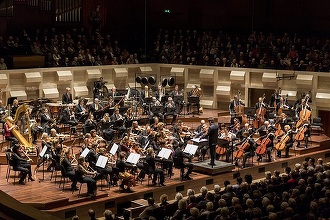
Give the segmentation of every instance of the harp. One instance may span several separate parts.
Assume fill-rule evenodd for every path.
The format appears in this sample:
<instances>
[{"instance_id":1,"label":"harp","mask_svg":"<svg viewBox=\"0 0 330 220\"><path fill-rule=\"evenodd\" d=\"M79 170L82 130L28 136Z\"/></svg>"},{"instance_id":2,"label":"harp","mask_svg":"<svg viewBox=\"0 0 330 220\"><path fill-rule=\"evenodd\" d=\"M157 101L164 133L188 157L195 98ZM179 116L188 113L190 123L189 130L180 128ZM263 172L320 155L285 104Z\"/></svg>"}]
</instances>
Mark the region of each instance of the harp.
<instances>
[{"instance_id":1,"label":"harp","mask_svg":"<svg viewBox=\"0 0 330 220\"><path fill-rule=\"evenodd\" d=\"M28 136L28 140L23 136L17 128L13 128L11 131L15 138L16 137L17 138L21 145L25 146L25 147L28 152L35 152L35 148L33 145L32 141L32 137L30 125L30 120L29 115L30 115L28 106L26 104L22 104L22 105L18 107L16 112L15 114L15 118L12 120L8 117L5 118L5 122L7 123L9 127L12 127L17 121L21 120L24 115L27 123L24 126L24 128L27 128Z\"/></svg>"}]
</instances>

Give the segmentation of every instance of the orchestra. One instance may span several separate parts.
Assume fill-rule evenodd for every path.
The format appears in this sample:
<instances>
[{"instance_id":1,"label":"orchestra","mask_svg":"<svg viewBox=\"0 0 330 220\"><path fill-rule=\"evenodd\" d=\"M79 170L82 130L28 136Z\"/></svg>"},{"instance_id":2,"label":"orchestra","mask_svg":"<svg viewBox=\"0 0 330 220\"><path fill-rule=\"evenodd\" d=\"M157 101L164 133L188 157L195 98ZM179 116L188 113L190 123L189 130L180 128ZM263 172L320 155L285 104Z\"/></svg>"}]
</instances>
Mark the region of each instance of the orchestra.
<instances>
[{"instance_id":1,"label":"orchestra","mask_svg":"<svg viewBox=\"0 0 330 220\"><path fill-rule=\"evenodd\" d=\"M184 101L184 95L177 85L168 95L160 84L155 91L146 85L141 93L142 102L147 104L147 116L137 115L137 108L144 104L137 102L137 106L123 107L115 103L115 97L121 95L114 86L103 104L96 98L89 104L82 98L78 99L78 104L73 104L72 95L68 87L63 95L58 124L56 115L52 111L52 105L42 107L39 117L39 122L43 130L40 145L41 149L46 147L45 155L37 166L40 167L41 162L51 161L50 167L54 167L58 163L62 166L64 174L72 180L71 189L76 190L77 181L88 183L88 193L91 197L96 195L96 181L102 176L106 176L110 185L117 185L118 178L122 180L120 186L122 190L131 191L131 187L136 186L136 173L143 168L143 162L147 163L152 177L152 185L156 185L159 178L159 187L164 186L167 177L164 173L167 169L169 178L173 175L173 166L181 168L183 180L191 180L191 174L195 161L203 161L209 156L211 167L216 166L216 160L223 160L227 163L231 162L237 166L241 163L241 168L245 168L247 159L257 155L257 161L261 162L264 156L267 162L272 162L272 152L278 158L282 157L281 152L285 151L285 157L289 157L289 150L295 142L299 148L301 141L306 149L311 135L311 107L307 104L311 101L308 94L303 97L295 110L288 103L288 97L280 95L281 89L276 89L269 102L264 97L259 97L257 103L252 107L254 114L251 120L244 120L244 113L245 101L240 99L240 92L229 101L230 123L220 125L211 116L207 124L203 118L197 126L191 128L185 125L180 117ZM86 157L77 157L77 165L73 164L75 158L72 148L63 146L63 135L52 126L67 124L73 129L79 124L83 126L81 152L87 147L89 151ZM21 148L13 146L12 159L16 161L17 169L22 172L19 183L23 185L26 177L33 181L30 162L25 157ZM19 128L14 122L10 128L6 122L4 128L4 134L6 139L17 143L22 141L10 132ZM187 144L194 143L191 139L206 139L206 142L198 144L198 151L193 155L185 153L184 150ZM136 165L126 161L131 152L141 156ZM201 97L202 93L200 87L194 86L188 97ZM96 166L97 161L100 156L108 157L107 165L103 168ZM172 154L167 158L157 156L162 149L169 149ZM119 148L114 154L110 154L110 148L115 142ZM286 110L294 110L298 120L286 114ZM274 109L275 114L274 118L269 118L267 113L270 109ZM11 114L19 108L18 102L14 101ZM170 122L171 126L167 126L168 117L172 117ZM163 96L167 98L166 102L162 104ZM147 119L147 123L142 123L143 119ZM147 97L152 101L147 103ZM15 121L8 116L8 120ZM123 103L127 101L124 96ZM143 178L142 174L137 178ZM221 158L222 154L226 159Z\"/></svg>"}]
</instances>

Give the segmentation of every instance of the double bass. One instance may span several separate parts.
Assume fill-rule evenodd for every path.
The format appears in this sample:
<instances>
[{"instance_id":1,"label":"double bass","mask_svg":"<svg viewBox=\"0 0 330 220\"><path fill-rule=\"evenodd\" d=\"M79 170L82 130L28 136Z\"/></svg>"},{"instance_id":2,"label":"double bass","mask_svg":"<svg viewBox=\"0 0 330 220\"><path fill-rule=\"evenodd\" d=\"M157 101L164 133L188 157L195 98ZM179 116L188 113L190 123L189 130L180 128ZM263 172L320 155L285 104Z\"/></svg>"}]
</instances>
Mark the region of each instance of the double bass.
<instances>
[{"instance_id":1,"label":"double bass","mask_svg":"<svg viewBox=\"0 0 330 220\"><path fill-rule=\"evenodd\" d=\"M234 107L236 115L236 116L240 116L242 118L241 122L242 120L242 124L248 123L248 119L247 118L245 114L244 116L244 106L241 102L240 99L241 93L239 89L238 91L238 105Z\"/></svg>"},{"instance_id":2,"label":"double bass","mask_svg":"<svg viewBox=\"0 0 330 220\"><path fill-rule=\"evenodd\" d=\"M296 128L300 127L302 124L303 123L309 120L311 116L311 112L308 108L307 110L308 104L309 96L306 96L305 102L304 109L300 111L299 115L299 119L296 124Z\"/></svg>"},{"instance_id":3,"label":"double bass","mask_svg":"<svg viewBox=\"0 0 330 220\"><path fill-rule=\"evenodd\" d=\"M253 122L253 124L254 128L258 128L264 124L266 111L267 111L264 104L265 95L264 93L262 100L261 104L260 102L260 106L256 111L256 116Z\"/></svg>"}]
</instances>

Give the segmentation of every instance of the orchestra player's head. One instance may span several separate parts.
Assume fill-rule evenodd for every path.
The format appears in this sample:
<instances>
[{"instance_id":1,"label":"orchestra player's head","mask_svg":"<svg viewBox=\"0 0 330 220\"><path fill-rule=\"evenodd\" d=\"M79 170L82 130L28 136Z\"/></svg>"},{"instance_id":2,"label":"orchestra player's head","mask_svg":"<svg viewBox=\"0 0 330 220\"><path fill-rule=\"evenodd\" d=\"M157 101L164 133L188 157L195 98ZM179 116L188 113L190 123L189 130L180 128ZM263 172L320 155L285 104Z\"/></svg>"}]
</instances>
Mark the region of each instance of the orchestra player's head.
<instances>
[{"instance_id":1,"label":"orchestra player's head","mask_svg":"<svg viewBox=\"0 0 330 220\"><path fill-rule=\"evenodd\" d=\"M50 133L52 137L56 137L57 136L57 132L56 129L52 128L54 129L51 129Z\"/></svg>"},{"instance_id":2,"label":"orchestra player's head","mask_svg":"<svg viewBox=\"0 0 330 220\"><path fill-rule=\"evenodd\" d=\"M164 126L164 123L162 122L160 122L157 124L158 130L163 130Z\"/></svg>"},{"instance_id":3,"label":"orchestra player's head","mask_svg":"<svg viewBox=\"0 0 330 220\"><path fill-rule=\"evenodd\" d=\"M93 121L94 119L94 115L93 114L89 114L88 116L88 120Z\"/></svg>"},{"instance_id":4,"label":"orchestra player's head","mask_svg":"<svg viewBox=\"0 0 330 220\"><path fill-rule=\"evenodd\" d=\"M290 125L285 125L284 128L285 132L289 131L291 129Z\"/></svg>"},{"instance_id":5,"label":"orchestra player's head","mask_svg":"<svg viewBox=\"0 0 330 220\"><path fill-rule=\"evenodd\" d=\"M269 121L265 121L264 124L267 128L268 127L270 123Z\"/></svg>"},{"instance_id":6,"label":"orchestra player's head","mask_svg":"<svg viewBox=\"0 0 330 220\"><path fill-rule=\"evenodd\" d=\"M168 100L169 103L172 103L173 101L172 97L169 97Z\"/></svg>"},{"instance_id":7,"label":"orchestra player's head","mask_svg":"<svg viewBox=\"0 0 330 220\"><path fill-rule=\"evenodd\" d=\"M138 121L133 121L132 124L133 128L137 128L139 125L138 126Z\"/></svg>"},{"instance_id":8,"label":"orchestra player's head","mask_svg":"<svg viewBox=\"0 0 330 220\"><path fill-rule=\"evenodd\" d=\"M93 128L90 132L92 138L96 137L97 135L95 128L94 130Z\"/></svg>"},{"instance_id":9,"label":"orchestra player's head","mask_svg":"<svg viewBox=\"0 0 330 220\"><path fill-rule=\"evenodd\" d=\"M179 90L179 86L177 85L175 85L175 91L178 91Z\"/></svg>"},{"instance_id":10,"label":"orchestra player's head","mask_svg":"<svg viewBox=\"0 0 330 220\"><path fill-rule=\"evenodd\" d=\"M148 155L152 156L154 153L154 152L153 148L148 148L146 151L147 155Z\"/></svg>"},{"instance_id":11,"label":"orchestra player's head","mask_svg":"<svg viewBox=\"0 0 330 220\"><path fill-rule=\"evenodd\" d=\"M48 133L42 133L41 139L43 140L47 140L49 136Z\"/></svg>"},{"instance_id":12,"label":"orchestra player's head","mask_svg":"<svg viewBox=\"0 0 330 220\"><path fill-rule=\"evenodd\" d=\"M115 113L117 116L119 113L119 108L115 108L114 114Z\"/></svg>"},{"instance_id":13,"label":"orchestra player's head","mask_svg":"<svg viewBox=\"0 0 330 220\"><path fill-rule=\"evenodd\" d=\"M262 97L259 97L258 102L261 103L262 103L263 99Z\"/></svg>"},{"instance_id":14,"label":"orchestra player's head","mask_svg":"<svg viewBox=\"0 0 330 220\"><path fill-rule=\"evenodd\" d=\"M234 95L234 100L237 101L238 100L238 96L236 95Z\"/></svg>"},{"instance_id":15,"label":"orchestra player's head","mask_svg":"<svg viewBox=\"0 0 330 220\"><path fill-rule=\"evenodd\" d=\"M250 126L249 127L249 123L245 123L244 126L245 129L248 130Z\"/></svg>"},{"instance_id":16,"label":"orchestra player's head","mask_svg":"<svg viewBox=\"0 0 330 220\"><path fill-rule=\"evenodd\" d=\"M17 99L14 99L13 102L13 106L18 106L19 103Z\"/></svg>"},{"instance_id":17,"label":"orchestra player's head","mask_svg":"<svg viewBox=\"0 0 330 220\"><path fill-rule=\"evenodd\" d=\"M115 93L116 91L116 87L114 87L116 86L112 87L111 91L112 89L112 93Z\"/></svg>"},{"instance_id":18,"label":"orchestra player's head","mask_svg":"<svg viewBox=\"0 0 330 220\"><path fill-rule=\"evenodd\" d=\"M202 126L203 125L205 124L205 120L201 120L200 122Z\"/></svg>"},{"instance_id":19,"label":"orchestra player's head","mask_svg":"<svg viewBox=\"0 0 330 220\"><path fill-rule=\"evenodd\" d=\"M155 103L156 103L157 100L156 97L152 97L152 102Z\"/></svg>"},{"instance_id":20,"label":"orchestra player's head","mask_svg":"<svg viewBox=\"0 0 330 220\"><path fill-rule=\"evenodd\" d=\"M214 122L214 118L212 117L210 117L208 118L209 124L213 124Z\"/></svg>"},{"instance_id":21,"label":"orchestra player's head","mask_svg":"<svg viewBox=\"0 0 330 220\"><path fill-rule=\"evenodd\" d=\"M302 99L301 102L302 105L306 105L306 99Z\"/></svg>"},{"instance_id":22,"label":"orchestra player's head","mask_svg":"<svg viewBox=\"0 0 330 220\"><path fill-rule=\"evenodd\" d=\"M120 152L119 157L120 160L124 160L126 156L126 153L124 152Z\"/></svg>"},{"instance_id":23,"label":"orchestra player's head","mask_svg":"<svg viewBox=\"0 0 330 220\"><path fill-rule=\"evenodd\" d=\"M66 89L66 93L69 94L71 93L71 90L68 86Z\"/></svg>"},{"instance_id":24,"label":"orchestra player's head","mask_svg":"<svg viewBox=\"0 0 330 220\"><path fill-rule=\"evenodd\" d=\"M103 117L103 118L105 121L109 121L110 119L109 113L105 113Z\"/></svg>"},{"instance_id":25,"label":"orchestra player's head","mask_svg":"<svg viewBox=\"0 0 330 220\"><path fill-rule=\"evenodd\" d=\"M4 101L0 100L0 107L1 107L5 106L3 104L3 102Z\"/></svg>"},{"instance_id":26,"label":"orchestra player's head","mask_svg":"<svg viewBox=\"0 0 330 220\"><path fill-rule=\"evenodd\" d=\"M156 124L157 125L159 121L159 119L156 115L153 119L154 119L154 124Z\"/></svg>"},{"instance_id":27,"label":"orchestra player's head","mask_svg":"<svg viewBox=\"0 0 330 220\"><path fill-rule=\"evenodd\" d=\"M95 98L94 101L95 104L98 104L99 103L99 99L97 98Z\"/></svg>"},{"instance_id":28,"label":"orchestra player's head","mask_svg":"<svg viewBox=\"0 0 330 220\"><path fill-rule=\"evenodd\" d=\"M81 106L85 105L84 104L84 99L81 98L81 100L80 98L78 104Z\"/></svg>"},{"instance_id":29,"label":"orchestra player's head","mask_svg":"<svg viewBox=\"0 0 330 220\"><path fill-rule=\"evenodd\" d=\"M83 163L84 165L85 160L86 159L82 156L81 155L78 159L78 164L82 165Z\"/></svg>"},{"instance_id":30,"label":"orchestra player's head","mask_svg":"<svg viewBox=\"0 0 330 220\"><path fill-rule=\"evenodd\" d=\"M161 91L162 89L162 85L158 85L158 91Z\"/></svg>"}]
</instances>

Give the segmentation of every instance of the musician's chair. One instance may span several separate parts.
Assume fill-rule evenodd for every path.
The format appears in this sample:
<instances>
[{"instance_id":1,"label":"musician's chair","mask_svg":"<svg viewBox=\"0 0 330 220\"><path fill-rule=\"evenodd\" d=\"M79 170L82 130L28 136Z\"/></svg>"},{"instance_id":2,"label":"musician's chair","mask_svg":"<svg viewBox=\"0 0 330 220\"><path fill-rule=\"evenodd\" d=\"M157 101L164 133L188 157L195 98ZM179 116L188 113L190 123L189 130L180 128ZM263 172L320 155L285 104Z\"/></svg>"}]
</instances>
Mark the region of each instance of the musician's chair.
<instances>
[{"instance_id":1,"label":"musician's chair","mask_svg":"<svg viewBox=\"0 0 330 220\"><path fill-rule=\"evenodd\" d=\"M184 175L184 167L185 167L181 160L179 160L181 159L177 157L173 157L173 164L175 168L180 169L180 177L181 181L183 181Z\"/></svg>"},{"instance_id":2,"label":"musician's chair","mask_svg":"<svg viewBox=\"0 0 330 220\"><path fill-rule=\"evenodd\" d=\"M64 188L65 184L69 182L70 181L68 176L63 165L60 165L61 175L59 186L59 188L60 188L62 184L62 190L64 190Z\"/></svg>"},{"instance_id":3,"label":"musician's chair","mask_svg":"<svg viewBox=\"0 0 330 220\"><path fill-rule=\"evenodd\" d=\"M11 158L11 153L9 152L4 153L6 154L7 164L8 164L7 168L6 177L7 182L9 181L10 175L10 171L13 170L14 172L14 183L16 182L15 180L17 175L18 178L17 172L21 173L17 170L15 170L14 162Z\"/></svg>"}]
</instances>

